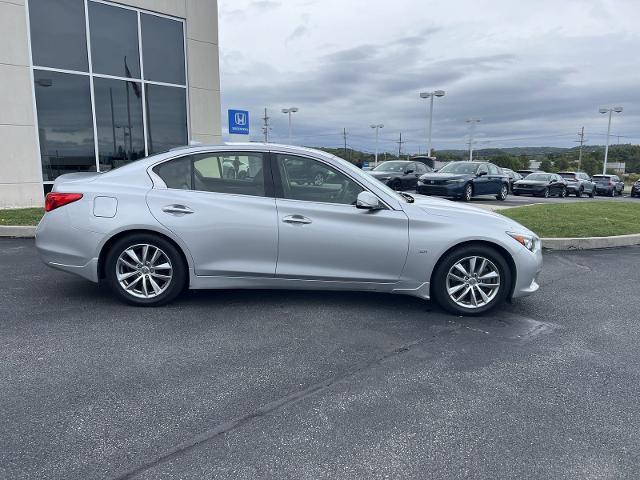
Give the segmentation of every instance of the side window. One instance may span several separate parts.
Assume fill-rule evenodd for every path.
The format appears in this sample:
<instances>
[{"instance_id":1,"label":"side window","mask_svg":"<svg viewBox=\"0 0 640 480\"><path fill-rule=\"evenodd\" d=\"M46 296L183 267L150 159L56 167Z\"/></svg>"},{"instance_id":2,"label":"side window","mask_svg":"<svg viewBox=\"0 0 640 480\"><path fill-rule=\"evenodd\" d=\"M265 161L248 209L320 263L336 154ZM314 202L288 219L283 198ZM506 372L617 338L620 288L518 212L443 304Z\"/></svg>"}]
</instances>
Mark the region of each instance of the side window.
<instances>
[{"instance_id":1,"label":"side window","mask_svg":"<svg viewBox=\"0 0 640 480\"><path fill-rule=\"evenodd\" d=\"M428 171L425 165L421 163L416 163L417 169L417 173L421 174L428 173Z\"/></svg>"},{"instance_id":2,"label":"side window","mask_svg":"<svg viewBox=\"0 0 640 480\"><path fill-rule=\"evenodd\" d=\"M264 167L264 161L263 154L254 152L248 153L222 152L193 155L193 189L199 191L258 196L265 196Z\"/></svg>"},{"instance_id":3,"label":"side window","mask_svg":"<svg viewBox=\"0 0 640 480\"><path fill-rule=\"evenodd\" d=\"M499 175L500 173L498 169L495 165L491 164L488 164L488 170L490 175Z\"/></svg>"},{"instance_id":4,"label":"side window","mask_svg":"<svg viewBox=\"0 0 640 480\"><path fill-rule=\"evenodd\" d=\"M171 160L154 167L154 171L165 183L168 188L177 189L190 190L192 186L192 156L187 156Z\"/></svg>"},{"instance_id":5,"label":"side window","mask_svg":"<svg viewBox=\"0 0 640 480\"><path fill-rule=\"evenodd\" d=\"M405 171L412 171L412 173L417 173L417 168L416 163L409 163L405 169Z\"/></svg>"},{"instance_id":6,"label":"side window","mask_svg":"<svg viewBox=\"0 0 640 480\"><path fill-rule=\"evenodd\" d=\"M355 205L357 196L363 189L355 182L340 172L325 164L309 158L287 155L277 154L276 158L282 184L284 198L295 200Z\"/></svg>"},{"instance_id":7,"label":"side window","mask_svg":"<svg viewBox=\"0 0 640 480\"><path fill-rule=\"evenodd\" d=\"M483 164L478 167L477 174L484 172L485 174L488 173L487 165Z\"/></svg>"}]
</instances>

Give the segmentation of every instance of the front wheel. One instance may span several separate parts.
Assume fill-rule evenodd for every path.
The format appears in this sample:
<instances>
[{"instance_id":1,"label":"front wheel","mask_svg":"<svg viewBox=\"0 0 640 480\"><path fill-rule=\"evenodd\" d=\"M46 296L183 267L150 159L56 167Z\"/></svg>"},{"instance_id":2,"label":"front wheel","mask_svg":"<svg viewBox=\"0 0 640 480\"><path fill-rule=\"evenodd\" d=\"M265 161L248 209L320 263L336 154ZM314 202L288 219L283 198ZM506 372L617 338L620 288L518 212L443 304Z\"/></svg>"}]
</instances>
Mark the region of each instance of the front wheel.
<instances>
[{"instance_id":1,"label":"front wheel","mask_svg":"<svg viewBox=\"0 0 640 480\"><path fill-rule=\"evenodd\" d=\"M562 198L566 198L567 196L567 189L563 187L561 191L560 196Z\"/></svg>"},{"instance_id":2,"label":"front wheel","mask_svg":"<svg viewBox=\"0 0 640 480\"><path fill-rule=\"evenodd\" d=\"M432 295L439 305L449 312L460 315L480 315L502 304L507 298L511 283L511 273L505 258L493 248L481 245L469 245L455 250L446 255L439 263L432 276L431 283Z\"/></svg>"},{"instance_id":3,"label":"front wheel","mask_svg":"<svg viewBox=\"0 0 640 480\"><path fill-rule=\"evenodd\" d=\"M595 198L596 194L596 190L594 187L590 193L589 192L589 197L591 198Z\"/></svg>"},{"instance_id":4,"label":"front wheel","mask_svg":"<svg viewBox=\"0 0 640 480\"><path fill-rule=\"evenodd\" d=\"M471 201L471 200L473 196L473 187L471 184L467 184L465 187L463 196L463 200L467 202Z\"/></svg>"},{"instance_id":5,"label":"front wheel","mask_svg":"<svg viewBox=\"0 0 640 480\"><path fill-rule=\"evenodd\" d=\"M506 185L502 185L500 192L496 195L496 199L500 201L505 201L508 195L508 186Z\"/></svg>"},{"instance_id":6,"label":"front wheel","mask_svg":"<svg viewBox=\"0 0 640 480\"><path fill-rule=\"evenodd\" d=\"M184 289L186 282L186 266L176 247L166 239L152 234L133 234L118 240L111 248L107 254L105 261L105 269L106 281L114 293L122 300L128 303L139 306L158 306L168 303L176 298Z\"/></svg>"},{"instance_id":7,"label":"front wheel","mask_svg":"<svg viewBox=\"0 0 640 480\"><path fill-rule=\"evenodd\" d=\"M402 190L402 183L399 179L395 179L397 180L392 181L390 186L393 190L398 191Z\"/></svg>"}]
</instances>

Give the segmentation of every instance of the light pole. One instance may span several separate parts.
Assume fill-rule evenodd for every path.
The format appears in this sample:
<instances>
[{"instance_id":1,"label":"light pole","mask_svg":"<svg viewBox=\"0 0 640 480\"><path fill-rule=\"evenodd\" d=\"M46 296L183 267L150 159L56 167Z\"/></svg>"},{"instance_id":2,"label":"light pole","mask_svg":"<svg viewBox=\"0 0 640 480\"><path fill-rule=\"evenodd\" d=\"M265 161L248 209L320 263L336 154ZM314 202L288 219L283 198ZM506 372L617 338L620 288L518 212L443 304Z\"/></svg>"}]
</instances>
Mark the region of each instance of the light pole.
<instances>
[{"instance_id":1,"label":"light pole","mask_svg":"<svg viewBox=\"0 0 640 480\"><path fill-rule=\"evenodd\" d=\"M612 114L613 112L617 113L621 113L623 111L623 107L618 107L600 108L598 113L604 114L609 113L608 120L608 127L606 139L606 143L604 160L603 169L603 175L606 174L608 155L610 137Z\"/></svg>"},{"instance_id":2,"label":"light pole","mask_svg":"<svg viewBox=\"0 0 640 480\"><path fill-rule=\"evenodd\" d=\"M299 109L296 107L292 107L288 108L282 109L282 113L284 114L288 114L288 134L289 144L293 143L292 142L292 113L296 113Z\"/></svg>"},{"instance_id":3,"label":"light pole","mask_svg":"<svg viewBox=\"0 0 640 480\"><path fill-rule=\"evenodd\" d=\"M433 109L433 105L434 97L441 97L445 95L445 91L441 90L437 90L432 92L421 92L419 97L424 99L429 98L430 100L429 109L428 132L427 156L431 157L432 147L432 129Z\"/></svg>"},{"instance_id":4,"label":"light pole","mask_svg":"<svg viewBox=\"0 0 640 480\"><path fill-rule=\"evenodd\" d=\"M473 161L473 138L475 130L476 124L482 121L480 120L482 119L472 118L468 118L467 120L466 118L466 123L470 124L469 141L469 161Z\"/></svg>"},{"instance_id":5,"label":"light pole","mask_svg":"<svg viewBox=\"0 0 640 480\"><path fill-rule=\"evenodd\" d=\"M375 155L374 168L377 166L378 162L378 142L379 130L380 128L384 128L384 124L373 124L369 126L376 131L375 151Z\"/></svg>"}]
</instances>

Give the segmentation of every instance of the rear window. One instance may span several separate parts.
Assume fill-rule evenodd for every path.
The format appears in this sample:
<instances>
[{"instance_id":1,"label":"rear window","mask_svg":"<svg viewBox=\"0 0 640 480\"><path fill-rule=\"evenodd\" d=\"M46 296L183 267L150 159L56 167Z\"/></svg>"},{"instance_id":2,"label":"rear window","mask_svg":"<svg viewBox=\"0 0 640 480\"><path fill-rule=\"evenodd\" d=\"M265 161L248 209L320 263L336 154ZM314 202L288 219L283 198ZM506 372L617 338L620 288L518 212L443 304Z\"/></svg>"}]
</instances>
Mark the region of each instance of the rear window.
<instances>
[{"instance_id":1,"label":"rear window","mask_svg":"<svg viewBox=\"0 0 640 480\"><path fill-rule=\"evenodd\" d=\"M608 183L610 179L610 177L608 176L593 176L593 180L597 183Z\"/></svg>"},{"instance_id":2,"label":"rear window","mask_svg":"<svg viewBox=\"0 0 640 480\"><path fill-rule=\"evenodd\" d=\"M568 173L559 173L559 174L562 178L567 179L573 180L577 178L577 175Z\"/></svg>"}]
</instances>

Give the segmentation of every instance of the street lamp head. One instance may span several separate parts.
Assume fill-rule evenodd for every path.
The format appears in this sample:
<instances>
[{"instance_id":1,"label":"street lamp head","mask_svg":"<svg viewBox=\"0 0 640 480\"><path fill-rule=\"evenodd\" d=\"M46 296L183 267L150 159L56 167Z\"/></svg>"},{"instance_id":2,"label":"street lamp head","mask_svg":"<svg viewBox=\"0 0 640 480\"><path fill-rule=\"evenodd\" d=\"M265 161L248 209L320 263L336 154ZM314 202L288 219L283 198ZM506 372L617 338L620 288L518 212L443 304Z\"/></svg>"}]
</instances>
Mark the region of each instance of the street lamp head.
<instances>
[{"instance_id":1,"label":"street lamp head","mask_svg":"<svg viewBox=\"0 0 640 480\"><path fill-rule=\"evenodd\" d=\"M299 112L297 111L300 110L296 107L292 107L288 110L293 113Z\"/></svg>"},{"instance_id":2,"label":"street lamp head","mask_svg":"<svg viewBox=\"0 0 640 480\"><path fill-rule=\"evenodd\" d=\"M609 109L605 108L600 108L599 111L599 113L604 114L608 113Z\"/></svg>"},{"instance_id":3,"label":"street lamp head","mask_svg":"<svg viewBox=\"0 0 640 480\"><path fill-rule=\"evenodd\" d=\"M369 126L373 129L374 128L382 128L385 126L382 124L372 124Z\"/></svg>"},{"instance_id":4,"label":"street lamp head","mask_svg":"<svg viewBox=\"0 0 640 480\"><path fill-rule=\"evenodd\" d=\"M431 95L431 93L427 92L421 92L420 94L420 98L421 98L425 99L430 97Z\"/></svg>"},{"instance_id":5,"label":"street lamp head","mask_svg":"<svg viewBox=\"0 0 640 480\"><path fill-rule=\"evenodd\" d=\"M614 112L619 113L621 113L623 111L623 107L619 106L614 108Z\"/></svg>"},{"instance_id":6,"label":"street lamp head","mask_svg":"<svg viewBox=\"0 0 640 480\"><path fill-rule=\"evenodd\" d=\"M445 95L445 91L441 90L436 90L436 91L432 93L437 97L443 97Z\"/></svg>"},{"instance_id":7,"label":"street lamp head","mask_svg":"<svg viewBox=\"0 0 640 480\"><path fill-rule=\"evenodd\" d=\"M284 108L281 110L283 114L287 114L289 113L289 109Z\"/></svg>"}]
</instances>

